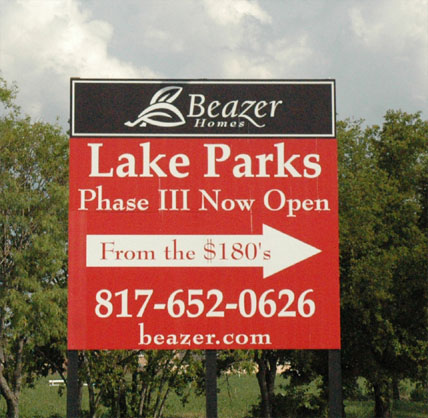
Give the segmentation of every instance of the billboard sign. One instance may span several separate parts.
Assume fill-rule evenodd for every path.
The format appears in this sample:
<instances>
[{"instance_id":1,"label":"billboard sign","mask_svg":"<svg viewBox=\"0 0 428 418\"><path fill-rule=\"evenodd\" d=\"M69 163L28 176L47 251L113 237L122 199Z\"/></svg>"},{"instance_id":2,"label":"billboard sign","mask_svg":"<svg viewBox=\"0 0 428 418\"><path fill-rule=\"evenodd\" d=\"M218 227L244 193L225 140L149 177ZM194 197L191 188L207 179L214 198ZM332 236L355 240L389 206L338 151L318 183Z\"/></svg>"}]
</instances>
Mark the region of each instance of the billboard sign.
<instances>
[{"instance_id":1,"label":"billboard sign","mask_svg":"<svg viewBox=\"0 0 428 418\"><path fill-rule=\"evenodd\" d=\"M256 348L263 349L322 348L340 348L338 255L337 157L336 152L334 82L330 80L313 81L71 80L70 192L69 222L69 349L183 349Z\"/></svg>"}]
</instances>

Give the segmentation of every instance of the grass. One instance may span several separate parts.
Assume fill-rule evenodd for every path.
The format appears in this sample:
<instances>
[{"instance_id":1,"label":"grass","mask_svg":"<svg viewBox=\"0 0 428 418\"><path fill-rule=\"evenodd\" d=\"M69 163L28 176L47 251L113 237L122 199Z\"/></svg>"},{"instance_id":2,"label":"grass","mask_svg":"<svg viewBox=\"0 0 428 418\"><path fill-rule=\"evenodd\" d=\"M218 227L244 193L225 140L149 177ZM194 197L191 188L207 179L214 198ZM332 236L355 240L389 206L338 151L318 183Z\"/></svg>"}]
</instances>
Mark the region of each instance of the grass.
<instances>
[{"instance_id":1,"label":"grass","mask_svg":"<svg viewBox=\"0 0 428 418\"><path fill-rule=\"evenodd\" d=\"M428 405L422 401L419 402L411 401L411 394L415 387L415 383L407 379L401 381L399 385L400 389L400 401L392 401L393 418L428 418ZM373 418L374 402L370 400L349 401L345 401L345 411L347 415L347 418ZM370 399L363 378L359 378L359 384L362 395L368 399Z\"/></svg>"},{"instance_id":2,"label":"grass","mask_svg":"<svg viewBox=\"0 0 428 418\"><path fill-rule=\"evenodd\" d=\"M249 412L252 405L258 402L259 392L256 377L244 375L240 376L234 375L219 379L218 384L219 393L218 400L218 408L219 418L244 418ZM57 387L50 387L48 381L57 377L53 376L46 378L42 378L36 383L35 388L26 388L21 396L20 411L21 418L52 418L65 417L66 411L66 395L60 396ZM165 409L165 418L200 418L205 417L205 398L192 395L184 407L175 394L171 394ZM428 407L422 402L412 402L407 399L407 393L403 390L404 400L394 401L393 414L394 418L428 418ZM372 401L347 401L345 403L345 410L348 418L367 418L372 417L374 406ZM4 417L6 409L4 400L0 398L0 417ZM86 389L84 390L83 403L83 408L88 409ZM278 383L284 383L282 379L278 377Z\"/></svg>"},{"instance_id":3,"label":"grass","mask_svg":"<svg viewBox=\"0 0 428 418\"><path fill-rule=\"evenodd\" d=\"M39 379L34 388L25 388L20 399L20 417L25 418L44 418L56 416L65 417L66 413L66 398L65 394L61 397L58 393L58 387L49 387L49 379L54 379L59 377L48 377ZM6 404L3 398L0 398L0 416L4 418L6 411Z\"/></svg>"},{"instance_id":4,"label":"grass","mask_svg":"<svg viewBox=\"0 0 428 418\"><path fill-rule=\"evenodd\" d=\"M252 405L258 402L259 392L257 381L255 376L239 375L233 375L219 379L218 384L219 395L218 398L218 414L220 418L243 418L248 414ZM205 417L205 400L204 396L199 397L193 396L189 399L189 403L183 406L174 393L169 399L165 411L165 418L194 418Z\"/></svg>"},{"instance_id":5,"label":"grass","mask_svg":"<svg viewBox=\"0 0 428 418\"><path fill-rule=\"evenodd\" d=\"M414 402L402 400L393 402L393 418L424 418L428 417L428 407L422 402ZM374 402L370 401L346 401L345 406L346 418L373 418Z\"/></svg>"}]
</instances>

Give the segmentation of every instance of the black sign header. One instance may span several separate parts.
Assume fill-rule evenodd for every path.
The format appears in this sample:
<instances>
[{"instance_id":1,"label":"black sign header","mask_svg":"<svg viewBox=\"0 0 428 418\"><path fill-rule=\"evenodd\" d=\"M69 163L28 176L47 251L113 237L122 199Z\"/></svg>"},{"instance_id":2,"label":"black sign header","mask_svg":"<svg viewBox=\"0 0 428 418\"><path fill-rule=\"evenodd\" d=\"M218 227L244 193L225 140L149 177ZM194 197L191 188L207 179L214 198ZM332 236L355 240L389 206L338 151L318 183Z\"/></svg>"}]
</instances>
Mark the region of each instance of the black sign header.
<instances>
[{"instance_id":1,"label":"black sign header","mask_svg":"<svg viewBox=\"0 0 428 418\"><path fill-rule=\"evenodd\" d=\"M305 137L330 138L335 137L335 84L334 80L196 80L129 80L71 79L71 137L78 137L280 137Z\"/></svg>"}]
</instances>

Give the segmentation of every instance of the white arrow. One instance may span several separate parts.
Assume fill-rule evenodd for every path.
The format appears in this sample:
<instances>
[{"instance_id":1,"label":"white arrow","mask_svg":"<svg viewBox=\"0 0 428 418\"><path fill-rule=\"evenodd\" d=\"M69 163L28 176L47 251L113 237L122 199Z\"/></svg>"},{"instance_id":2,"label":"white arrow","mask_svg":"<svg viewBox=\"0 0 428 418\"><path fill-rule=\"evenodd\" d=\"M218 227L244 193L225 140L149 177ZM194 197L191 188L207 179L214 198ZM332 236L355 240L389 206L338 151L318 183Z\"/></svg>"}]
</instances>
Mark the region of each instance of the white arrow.
<instances>
[{"instance_id":1,"label":"white arrow","mask_svg":"<svg viewBox=\"0 0 428 418\"><path fill-rule=\"evenodd\" d=\"M263 277L266 278L321 252L321 250L282 232L263 224L263 235L87 235L86 260L87 267L263 267Z\"/></svg>"}]
</instances>

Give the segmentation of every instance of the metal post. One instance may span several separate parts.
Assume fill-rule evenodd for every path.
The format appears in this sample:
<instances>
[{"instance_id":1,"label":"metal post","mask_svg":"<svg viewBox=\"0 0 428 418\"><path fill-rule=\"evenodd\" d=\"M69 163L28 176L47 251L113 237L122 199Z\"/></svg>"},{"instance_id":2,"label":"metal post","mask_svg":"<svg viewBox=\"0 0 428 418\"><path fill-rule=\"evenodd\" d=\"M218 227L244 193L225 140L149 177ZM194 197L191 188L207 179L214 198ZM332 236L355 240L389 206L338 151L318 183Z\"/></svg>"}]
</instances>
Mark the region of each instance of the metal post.
<instances>
[{"instance_id":1,"label":"metal post","mask_svg":"<svg viewBox=\"0 0 428 418\"><path fill-rule=\"evenodd\" d=\"M329 385L329 418L342 418L343 407L342 392L342 384L341 361L341 350L328 350L328 369L329 379L328 377Z\"/></svg>"},{"instance_id":2,"label":"metal post","mask_svg":"<svg viewBox=\"0 0 428 418\"><path fill-rule=\"evenodd\" d=\"M78 356L78 350L68 350L67 353L68 357L67 376L67 418L80 418L80 391L78 377L78 365L79 361Z\"/></svg>"},{"instance_id":3,"label":"metal post","mask_svg":"<svg viewBox=\"0 0 428 418\"><path fill-rule=\"evenodd\" d=\"M206 418L218 418L217 405L217 359L216 361L217 354L217 350L205 350L206 368Z\"/></svg>"}]
</instances>

